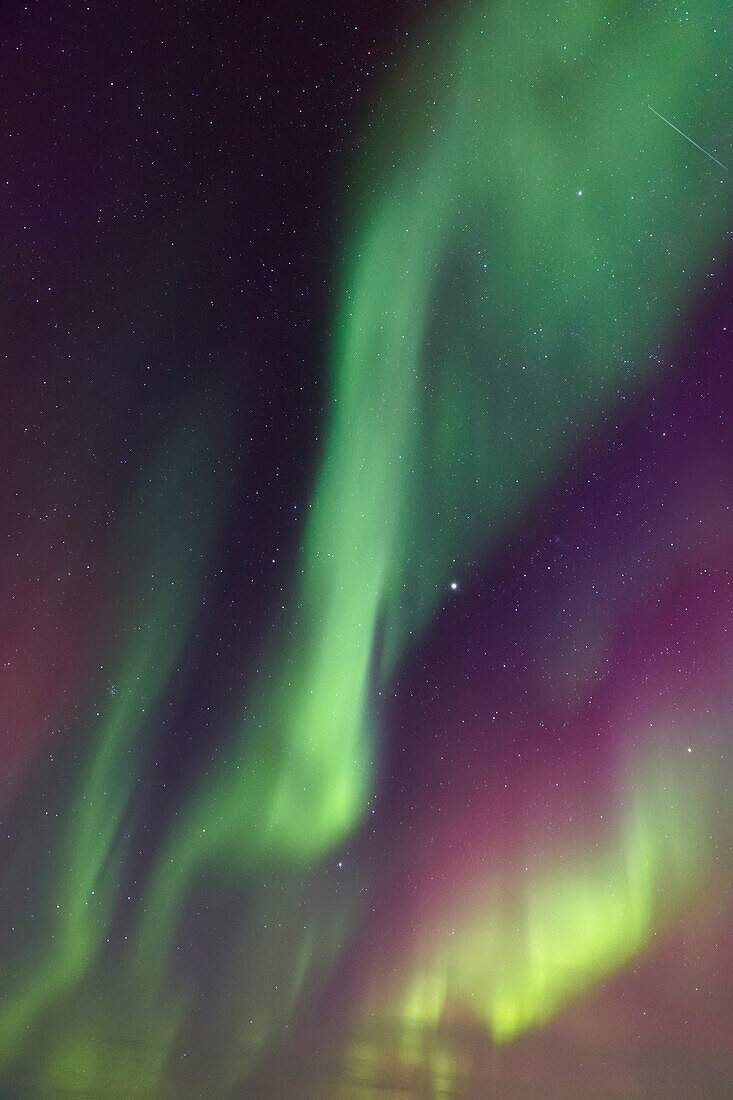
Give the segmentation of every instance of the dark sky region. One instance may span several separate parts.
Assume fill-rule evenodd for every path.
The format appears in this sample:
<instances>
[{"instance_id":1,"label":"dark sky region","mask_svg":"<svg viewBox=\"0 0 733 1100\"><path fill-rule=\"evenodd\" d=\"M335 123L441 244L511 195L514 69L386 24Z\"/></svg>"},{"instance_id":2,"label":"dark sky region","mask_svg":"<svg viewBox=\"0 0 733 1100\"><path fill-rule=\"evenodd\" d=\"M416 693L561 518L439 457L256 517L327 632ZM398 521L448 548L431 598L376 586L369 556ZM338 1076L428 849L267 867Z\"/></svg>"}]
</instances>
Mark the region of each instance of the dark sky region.
<instances>
[{"instance_id":1,"label":"dark sky region","mask_svg":"<svg viewBox=\"0 0 733 1100\"><path fill-rule=\"evenodd\" d=\"M0 14L2 278L0 480L0 1095L27 1100L63 1097L342 1100L436 1098L725 1097L730 1089L729 743L731 724L731 474L730 34L725 5L516 3L321 2L7 3Z\"/></svg>"}]
</instances>

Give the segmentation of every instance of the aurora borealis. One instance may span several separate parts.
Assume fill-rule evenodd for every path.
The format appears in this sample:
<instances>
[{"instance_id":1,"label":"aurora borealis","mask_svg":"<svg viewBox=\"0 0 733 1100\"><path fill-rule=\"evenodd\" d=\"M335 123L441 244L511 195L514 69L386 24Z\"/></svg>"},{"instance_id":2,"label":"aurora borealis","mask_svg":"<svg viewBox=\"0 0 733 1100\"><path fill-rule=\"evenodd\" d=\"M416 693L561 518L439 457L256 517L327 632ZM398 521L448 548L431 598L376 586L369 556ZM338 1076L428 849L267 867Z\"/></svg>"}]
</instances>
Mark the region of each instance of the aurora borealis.
<instances>
[{"instance_id":1,"label":"aurora borealis","mask_svg":"<svg viewBox=\"0 0 733 1100\"><path fill-rule=\"evenodd\" d=\"M7 110L4 259L3 575L0 1091L9 1096L288 1098L726 1096L730 1085L728 752L731 723L731 523L730 36L723 3L707 0L688 11L663 1L622 9L606 4L396 1L361 7L173 3L161 7L8 6L1 82Z\"/></svg>"}]
</instances>

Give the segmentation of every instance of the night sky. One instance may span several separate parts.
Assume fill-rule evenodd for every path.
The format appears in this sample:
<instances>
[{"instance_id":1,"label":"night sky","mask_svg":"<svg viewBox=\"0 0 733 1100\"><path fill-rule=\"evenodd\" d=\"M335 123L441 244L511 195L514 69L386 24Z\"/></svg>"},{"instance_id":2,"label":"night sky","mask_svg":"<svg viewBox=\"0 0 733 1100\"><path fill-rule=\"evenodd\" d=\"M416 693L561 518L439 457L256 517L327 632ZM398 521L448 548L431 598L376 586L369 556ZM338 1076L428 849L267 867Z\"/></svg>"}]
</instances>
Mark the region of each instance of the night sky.
<instances>
[{"instance_id":1,"label":"night sky","mask_svg":"<svg viewBox=\"0 0 733 1100\"><path fill-rule=\"evenodd\" d=\"M0 467L0 1096L21 1100L63 1097L366 1100L373 1098L711 1098L731 1095L730 772L733 451L730 18L723 0L692 5L432 0L97 3L3 2L0 18L0 165L2 277Z\"/></svg>"}]
</instances>

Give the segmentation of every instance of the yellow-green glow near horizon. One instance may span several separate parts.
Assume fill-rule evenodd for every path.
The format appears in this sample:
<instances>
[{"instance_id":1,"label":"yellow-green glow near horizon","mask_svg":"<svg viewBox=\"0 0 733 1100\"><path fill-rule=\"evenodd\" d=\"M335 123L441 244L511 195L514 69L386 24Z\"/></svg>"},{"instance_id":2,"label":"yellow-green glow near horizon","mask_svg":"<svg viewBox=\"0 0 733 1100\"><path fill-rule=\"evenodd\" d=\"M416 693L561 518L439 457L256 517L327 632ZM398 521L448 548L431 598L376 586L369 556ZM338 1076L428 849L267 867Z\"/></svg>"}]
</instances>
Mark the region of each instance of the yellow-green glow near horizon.
<instances>
[{"instance_id":1,"label":"yellow-green glow near horizon","mask_svg":"<svg viewBox=\"0 0 733 1100\"><path fill-rule=\"evenodd\" d=\"M566 1003L636 956L687 902L701 896L709 884L721 839L718 815L726 797L714 740L695 738L701 746L692 779L687 778L683 750L650 754L629 773L628 802L618 826L587 847L587 835L574 842L568 826L562 851L553 857L552 845L528 850L526 869L495 868L482 901L474 899L456 918L456 925L422 948L427 959L416 965L395 1015L404 1022L424 1026L438 1025L451 1005L461 1004L477 1024L483 1024L496 1042L507 1042L529 1028L547 1021Z\"/></svg>"},{"instance_id":2,"label":"yellow-green glow near horizon","mask_svg":"<svg viewBox=\"0 0 733 1100\"><path fill-rule=\"evenodd\" d=\"M402 970L365 996L362 1015L344 1058L349 1077L384 1082L386 1088L419 1082L427 1095L455 1095L470 1067L462 1053L468 1034L484 1032L497 1051L529 1029L546 1024L562 1009L648 949L660 944L686 907L718 903L720 882L715 879L730 823L720 814L727 798L726 775L720 770L729 734L724 722L716 729L696 730L696 762L691 772L686 765L685 742L677 737L657 748L637 753L619 789L619 817L607 828L573 830L569 824L558 839L548 835L507 862L497 857L485 880L467 884L452 908L430 914L407 951Z\"/></svg>"}]
</instances>

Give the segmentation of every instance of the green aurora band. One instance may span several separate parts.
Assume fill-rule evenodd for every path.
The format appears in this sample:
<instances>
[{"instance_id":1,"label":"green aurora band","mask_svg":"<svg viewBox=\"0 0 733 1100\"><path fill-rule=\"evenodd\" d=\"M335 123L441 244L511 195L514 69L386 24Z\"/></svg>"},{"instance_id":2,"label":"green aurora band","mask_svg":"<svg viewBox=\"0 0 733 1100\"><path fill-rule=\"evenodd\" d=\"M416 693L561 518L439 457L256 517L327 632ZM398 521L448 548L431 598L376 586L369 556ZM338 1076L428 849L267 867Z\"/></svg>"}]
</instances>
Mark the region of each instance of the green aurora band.
<instances>
[{"instance_id":1,"label":"green aurora band","mask_svg":"<svg viewBox=\"0 0 733 1100\"><path fill-rule=\"evenodd\" d=\"M222 436L221 415L215 425L192 415L181 419L131 507L120 532L122 576L134 576L124 600L131 610L130 619L105 670L109 685L96 710L77 785L62 821L52 876L45 893L53 908L45 917L46 946L34 950L32 960L19 959L4 981L10 993L0 1018L0 1061L11 1056L29 1024L59 998L72 992L97 956L108 933L125 856L125 838L120 834L144 757L148 718L172 673L198 607L212 535L217 529L225 496L225 480L216 469L219 449L214 432Z\"/></svg>"},{"instance_id":2,"label":"green aurora band","mask_svg":"<svg viewBox=\"0 0 733 1100\"><path fill-rule=\"evenodd\" d=\"M202 867L246 874L267 863L316 860L344 840L365 815L377 759L375 700L407 647L426 624L449 577L466 571L474 555L532 500L572 447L640 373L673 330L676 313L698 284L725 233L725 191L720 171L646 108L653 103L718 149L710 121L722 92L718 74L726 72L722 4L708 1L683 19L670 3L611 16L606 3L538 10L534 4L475 5L454 25L449 44L412 51L388 96L387 120L373 123L357 158L368 164L345 253L332 354L333 407L295 583L290 630L271 648L269 685L251 698L235 764L212 770L179 819L152 879L141 934L141 971L149 975L165 964L159 946L171 938L185 893Z\"/></svg>"}]
</instances>

